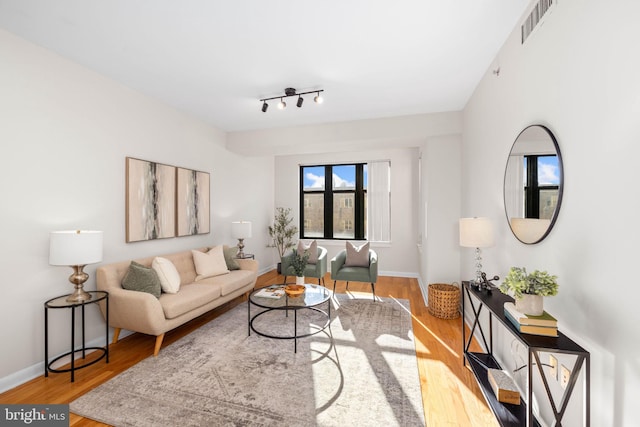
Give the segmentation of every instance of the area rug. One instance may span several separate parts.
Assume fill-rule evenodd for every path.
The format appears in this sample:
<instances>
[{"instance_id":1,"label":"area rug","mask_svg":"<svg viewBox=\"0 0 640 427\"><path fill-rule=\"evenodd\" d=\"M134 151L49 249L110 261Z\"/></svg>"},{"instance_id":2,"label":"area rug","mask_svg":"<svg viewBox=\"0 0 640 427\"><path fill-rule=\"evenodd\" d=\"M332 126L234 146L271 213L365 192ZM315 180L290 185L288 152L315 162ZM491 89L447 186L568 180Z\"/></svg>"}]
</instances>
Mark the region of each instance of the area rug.
<instances>
[{"instance_id":1,"label":"area rug","mask_svg":"<svg viewBox=\"0 0 640 427\"><path fill-rule=\"evenodd\" d=\"M71 403L70 410L76 414L115 426L415 426L425 425L409 303L405 300L380 298L375 303L370 295L335 294L332 303L330 327L315 335L299 339L295 354L293 341L262 337L253 332L249 336L247 304L243 303L160 351L158 357L149 357ZM259 317L253 325L258 329L279 336L293 332L293 314L286 317L284 312L269 312ZM310 310L300 310L298 316L298 334L313 331L325 323L321 314ZM251 315L260 310L251 306Z\"/></svg>"}]
</instances>

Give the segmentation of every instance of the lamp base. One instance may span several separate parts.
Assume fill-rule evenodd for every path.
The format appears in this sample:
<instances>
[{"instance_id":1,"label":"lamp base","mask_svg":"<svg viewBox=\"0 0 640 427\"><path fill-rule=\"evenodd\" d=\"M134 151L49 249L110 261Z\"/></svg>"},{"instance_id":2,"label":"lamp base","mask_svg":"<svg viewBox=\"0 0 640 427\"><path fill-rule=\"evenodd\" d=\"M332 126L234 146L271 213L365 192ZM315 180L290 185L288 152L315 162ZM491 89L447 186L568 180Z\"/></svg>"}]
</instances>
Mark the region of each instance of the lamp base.
<instances>
[{"instance_id":1,"label":"lamp base","mask_svg":"<svg viewBox=\"0 0 640 427\"><path fill-rule=\"evenodd\" d=\"M83 290L81 286L80 288L76 288L73 293L66 298L67 303L68 302L78 302L78 303L90 300L92 299L92 295Z\"/></svg>"},{"instance_id":2,"label":"lamp base","mask_svg":"<svg viewBox=\"0 0 640 427\"><path fill-rule=\"evenodd\" d=\"M245 255L243 251L244 247L244 243L243 242L244 238L238 238L238 242L237 247L238 249L237 258L244 258L245 256Z\"/></svg>"},{"instance_id":3,"label":"lamp base","mask_svg":"<svg viewBox=\"0 0 640 427\"><path fill-rule=\"evenodd\" d=\"M89 275L83 271L84 265L78 265L74 266L71 266L75 272L69 277L69 281L74 284L75 289L73 293L67 297L66 302L81 302L89 300L92 298L92 295L83 290L83 286L84 282L88 279Z\"/></svg>"}]
</instances>

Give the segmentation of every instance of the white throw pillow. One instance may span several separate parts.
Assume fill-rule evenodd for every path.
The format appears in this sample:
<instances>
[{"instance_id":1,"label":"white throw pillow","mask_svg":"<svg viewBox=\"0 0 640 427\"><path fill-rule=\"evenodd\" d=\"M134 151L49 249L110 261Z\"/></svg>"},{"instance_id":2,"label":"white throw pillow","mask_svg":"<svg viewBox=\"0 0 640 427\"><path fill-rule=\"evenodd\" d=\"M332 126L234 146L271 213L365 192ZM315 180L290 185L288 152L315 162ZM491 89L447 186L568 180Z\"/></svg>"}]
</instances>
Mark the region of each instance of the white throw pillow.
<instances>
[{"instance_id":1,"label":"white throw pillow","mask_svg":"<svg viewBox=\"0 0 640 427\"><path fill-rule=\"evenodd\" d=\"M162 292L174 294L179 291L181 281L179 273L173 263L168 259L160 257L156 257L152 262L152 267L156 272L160 280Z\"/></svg>"},{"instance_id":2,"label":"white throw pillow","mask_svg":"<svg viewBox=\"0 0 640 427\"><path fill-rule=\"evenodd\" d=\"M211 277L229 273L224 256L223 247L224 246L220 245L210 249L207 253L199 252L201 251L192 250L193 257L197 276L195 280L200 280L209 277Z\"/></svg>"},{"instance_id":3,"label":"white throw pillow","mask_svg":"<svg viewBox=\"0 0 640 427\"><path fill-rule=\"evenodd\" d=\"M369 267L369 249L370 245L369 242L364 244L359 247L355 247L351 242L346 242L346 260L343 266L360 267Z\"/></svg>"},{"instance_id":4,"label":"white throw pillow","mask_svg":"<svg viewBox=\"0 0 640 427\"><path fill-rule=\"evenodd\" d=\"M309 255L307 262L307 264L311 264L315 265L318 260L317 245L317 241L313 240L309 245L305 245L303 241L299 241L297 249L299 256L303 256L306 249Z\"/></svg>"}]
</instances>

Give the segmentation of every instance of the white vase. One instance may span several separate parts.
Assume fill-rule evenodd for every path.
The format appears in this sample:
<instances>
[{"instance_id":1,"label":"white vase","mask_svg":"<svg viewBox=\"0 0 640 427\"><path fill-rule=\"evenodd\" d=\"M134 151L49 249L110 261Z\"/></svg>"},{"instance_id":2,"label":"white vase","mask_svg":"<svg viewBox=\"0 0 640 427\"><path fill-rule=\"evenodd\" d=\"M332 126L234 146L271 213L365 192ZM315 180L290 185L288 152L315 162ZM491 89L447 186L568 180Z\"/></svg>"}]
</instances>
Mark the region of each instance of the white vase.
<instances>
[{"instance_id":1,"label":"white vase","mask_svg":"<svg viewBox=\"0 0 640 427\"><path fill-rule=\"evenodd\" d=\"M304 285L305 281L305 280L304 276L296 276L296 285Z\"/></svg>"},{"instance_id":2,"label":"white vase","mask_svg":"<svg viewBox=\"0 0 640 427\"><path fill-rule=\"evenodd\" d=\"M516 310L528 315L537 316L542 315L544 310L543 305L543 295L522 294L522 298L516 299Z\"/></svg>"}]
</instances>

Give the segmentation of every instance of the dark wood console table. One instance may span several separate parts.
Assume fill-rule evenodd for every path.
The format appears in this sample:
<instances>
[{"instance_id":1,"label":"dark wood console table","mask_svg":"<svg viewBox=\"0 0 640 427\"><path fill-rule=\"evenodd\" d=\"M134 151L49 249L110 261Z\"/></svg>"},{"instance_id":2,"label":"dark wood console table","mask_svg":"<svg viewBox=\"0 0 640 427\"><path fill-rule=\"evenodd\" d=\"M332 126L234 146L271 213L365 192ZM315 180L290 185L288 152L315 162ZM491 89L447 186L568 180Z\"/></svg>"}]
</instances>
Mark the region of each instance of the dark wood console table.
<instances>
[{"instance_id":1,"label":"dark wood console table","mask_svg":"<svg viewBox=\"0 0 640 427\"><path fill-rule=\"evenodd\" d=\"M462 310L463 363L468 363L472 370L488 403L501 426L539 426L531 405L533 394L532 380L534 371L533 365L537 366L549 402L555 417L555 425L560 425L580 372L584 368L583 418L585 426L590 426L590 353L559 331L557 337L540 336L520 333L516 328L504 315L504 303L515 301L511 297L502 293L496 289L492 291L480 290L466 281L463 281ZM489 368L502 369L493 355L493 322L494 318L522 343L528 352L527 373L527 392L526 401L518 405L505 404L498 401L488 381L487 372ZM568 383L559 405L554 400L540 358L540 352L575 355L576 357ZM486 353L469 352L469 348L474 334L477 329L482 339ZM465 298L473 310L473 323L467 337L464 320ZM488 341L479 319L484 307L489 314ZM474 298L478 304L474 304Z\"/></svg>"}]
</instances>

